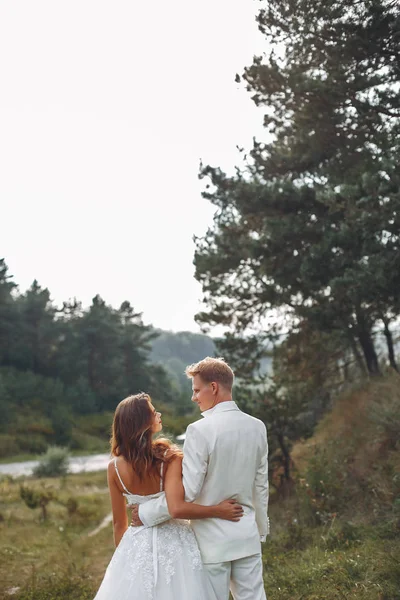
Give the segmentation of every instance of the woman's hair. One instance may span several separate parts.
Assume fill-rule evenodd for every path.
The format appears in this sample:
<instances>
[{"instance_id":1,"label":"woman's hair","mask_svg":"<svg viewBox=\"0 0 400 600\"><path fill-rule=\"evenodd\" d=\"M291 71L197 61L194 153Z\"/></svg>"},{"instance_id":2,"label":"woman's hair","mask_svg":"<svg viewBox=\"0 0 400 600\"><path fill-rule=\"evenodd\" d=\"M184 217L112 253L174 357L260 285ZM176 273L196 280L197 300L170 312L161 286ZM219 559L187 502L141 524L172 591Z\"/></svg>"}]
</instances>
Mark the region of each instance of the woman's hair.
<instances>
[{"instance_id":1,"label":"woman's hair","mask_svg":"<svg viewBox=\"0 0 400 600\"><path fill-rule=\"evenodd\" d=\"M112 456L123 456L127 462L131 463L134 470L141 480L147 475L153 475L160 472L161 462L170 462L173 457L183 453L166 438L152 439L152 429L154 421L154 410L152 406L150 396L146 393L140 393L126 398L119 403L115 411L112 428L112 434L110 442Z\"/></svg>"}]
</instances>

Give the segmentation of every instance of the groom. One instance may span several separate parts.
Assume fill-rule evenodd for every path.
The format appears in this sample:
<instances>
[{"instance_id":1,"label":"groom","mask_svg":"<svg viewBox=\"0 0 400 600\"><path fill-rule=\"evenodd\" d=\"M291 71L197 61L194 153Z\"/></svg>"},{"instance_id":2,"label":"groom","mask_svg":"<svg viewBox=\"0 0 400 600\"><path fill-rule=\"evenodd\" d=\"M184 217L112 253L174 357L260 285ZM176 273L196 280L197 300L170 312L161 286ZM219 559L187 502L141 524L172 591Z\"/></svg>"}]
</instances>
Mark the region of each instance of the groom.
<instances>
[{"instance_id":1,"label":"groom","mask_svg":"<svg viewBox=\"0 0 400 600\"><path fill-rule=\"evenodd\" d=\"M186 501L209 505L217 504L224 499L233 498L244 507L244 515L238 523L214 518L193 520L191 524L197 538L203 561L218 600L229 600L229 588L235 600L265 600L262 569L261 545L269 531L267 512L268 504L268 451L266 429L263 423L241 411L232 400L233 371L223 359L208 357L186 368L186 375L192 379L193 400L199 407L204 418L190 425L187 429L184 447L183 474ZM135 511L132 524L156 525L170 518L165 497L160 497L140 505L137 510L139 519L135 519Z\"/></svg>"}]
</instances>

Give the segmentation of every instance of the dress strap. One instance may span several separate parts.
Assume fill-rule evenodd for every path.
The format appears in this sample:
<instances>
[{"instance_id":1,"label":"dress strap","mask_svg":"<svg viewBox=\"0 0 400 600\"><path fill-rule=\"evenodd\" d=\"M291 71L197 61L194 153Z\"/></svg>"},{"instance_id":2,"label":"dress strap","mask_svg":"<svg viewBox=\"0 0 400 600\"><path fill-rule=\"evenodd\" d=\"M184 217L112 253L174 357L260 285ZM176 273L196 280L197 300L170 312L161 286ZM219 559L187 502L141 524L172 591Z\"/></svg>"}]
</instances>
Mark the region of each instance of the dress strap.
<instances>
[{"instance_id":1,"label":"dress strap","mask_svg":"<svg viewBox=\"0 0 400 600\"><path fill-rule=\"evenodd\" d=\"M164 461L161 462L160 473L160 491L163 491L163 483L164 465ZM164 451L164 457L167 455L168 449Z\"/></svg>"},{"instance_id":2,"label":"dress strap","mask_svg":"<svg viewBox=\"0 0 400 600\"><path fill-rule=\"evenodd\" d=\"M114 464L117 475L122 486L126 493L132 495L126 487L120 475L117 465L117 457L115 457L114 460Z\"/></svg>"},{"instance_id":3,"label":"dress strap","mask_svg":"<svg viewBox=\"0 0 400 600\"><path fill-rule=\"evenodd\" d=\"M163 476L164 466L164 462L161 462L160 473L160 491L163 491Z\"/></svg>"}]
</instances>

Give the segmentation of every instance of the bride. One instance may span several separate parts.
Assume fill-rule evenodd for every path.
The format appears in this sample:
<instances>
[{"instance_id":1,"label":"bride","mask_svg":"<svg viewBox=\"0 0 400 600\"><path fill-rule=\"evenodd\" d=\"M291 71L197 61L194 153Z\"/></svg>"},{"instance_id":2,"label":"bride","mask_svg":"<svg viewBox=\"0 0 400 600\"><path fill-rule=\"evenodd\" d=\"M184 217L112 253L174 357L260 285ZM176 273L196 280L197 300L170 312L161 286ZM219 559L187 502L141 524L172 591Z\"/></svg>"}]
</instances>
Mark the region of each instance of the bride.
<instances>
[{"instance_id":1,"label":"bride","mask_svg":"<svg viewBox=\"0 0 400 600\"><path fill-rule=\"evenodd\" d=\"M108 466L108 482L112 506L114 537L116 549L94 600L217 600L205 573L197 543L189 522L182 519L219 518L234 521L239 521L244 510L233 500L227 500L213 507L184 502L184 490L182 482L182 452L166 439L153 439L153 435L162 430L161 413L155 411L149 394L141 393L122 400L116 408L112 427L111 448L113 457ZM166 495L169 512L178 517L154 527L128 527L127 506L143 503L162 494Z\"/></svg>"}]
</instances>

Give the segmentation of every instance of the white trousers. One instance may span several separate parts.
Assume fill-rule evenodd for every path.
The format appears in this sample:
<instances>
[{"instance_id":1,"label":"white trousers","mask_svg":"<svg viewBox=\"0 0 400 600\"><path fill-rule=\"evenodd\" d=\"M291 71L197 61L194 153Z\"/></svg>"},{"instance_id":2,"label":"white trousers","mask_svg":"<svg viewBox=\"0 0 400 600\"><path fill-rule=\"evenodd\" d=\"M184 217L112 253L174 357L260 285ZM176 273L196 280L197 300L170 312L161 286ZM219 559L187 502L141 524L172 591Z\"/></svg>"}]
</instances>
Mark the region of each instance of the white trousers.
<instances>
[{"instance_id":1,"label":"white trousers","mask_svg":"<svg viewBox=\"0 0 400 600\"><path fill-rule=\"evenodd\" d=\"M216 596L218 600L229 600L229 591L231 591L234 600L266 600L263 578L262 565L262 559L260 554L257 554L228 562L204 564Z\"/></svg>"}]
</instances>

